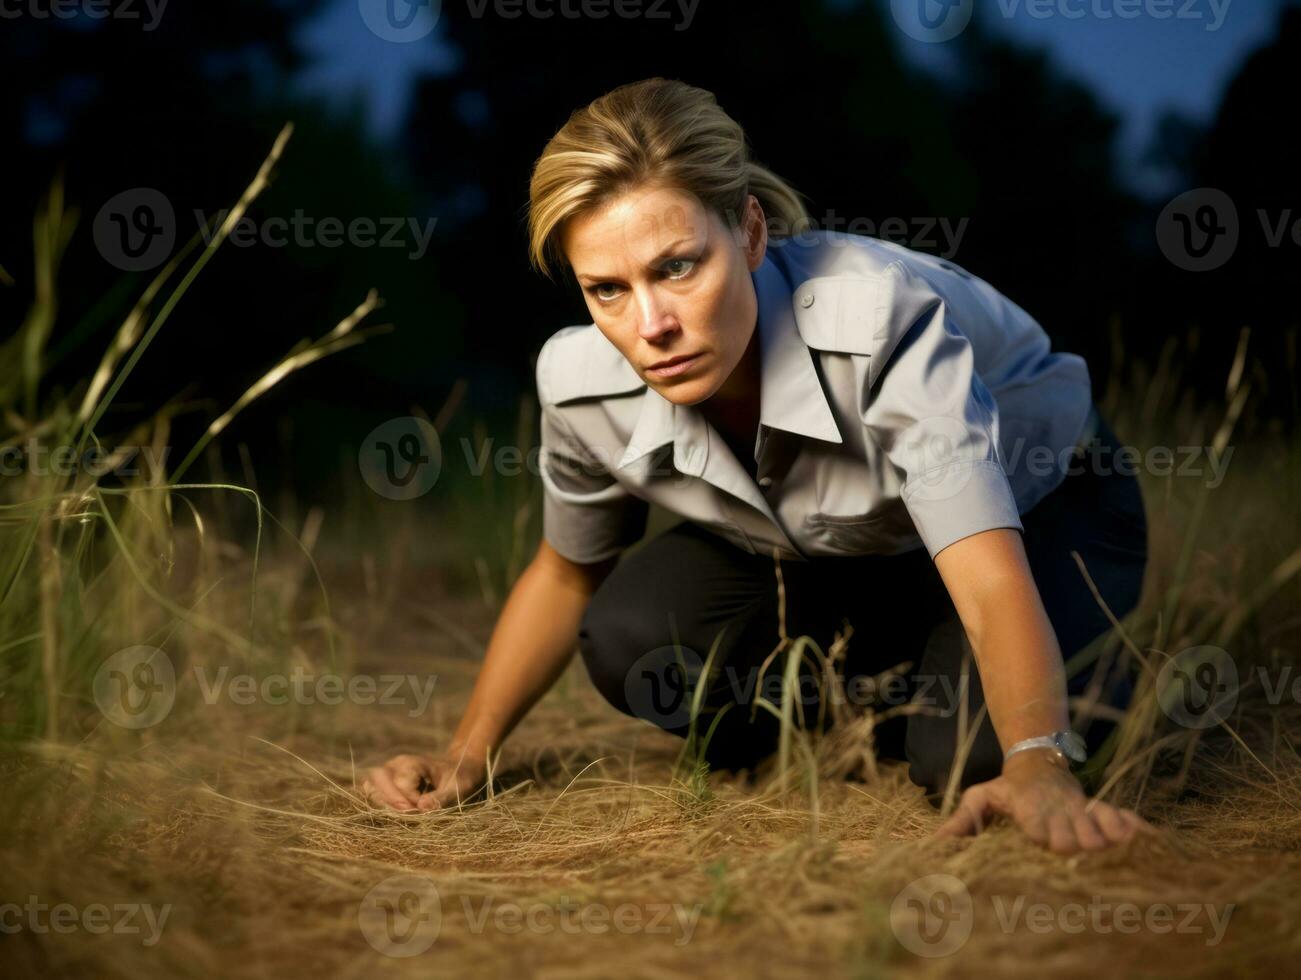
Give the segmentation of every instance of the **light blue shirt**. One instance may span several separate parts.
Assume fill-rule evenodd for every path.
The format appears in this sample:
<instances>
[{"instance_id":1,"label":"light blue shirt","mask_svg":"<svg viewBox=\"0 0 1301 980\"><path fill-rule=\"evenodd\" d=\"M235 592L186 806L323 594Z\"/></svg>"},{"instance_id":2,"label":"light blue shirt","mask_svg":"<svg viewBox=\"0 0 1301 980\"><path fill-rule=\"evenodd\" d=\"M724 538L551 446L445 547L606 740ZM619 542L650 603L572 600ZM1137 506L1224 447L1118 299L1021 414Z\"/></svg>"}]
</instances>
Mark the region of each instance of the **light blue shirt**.
<instances>
[{"instance_id":1,"label":"light blue shirt","mask_svg":"<svg viewBox=\"0 0 1301 980\"><path fill-rule=\"evenodd\" d=\"M757 294L761 379L754 479L695 406L674 405L649 386L594 324L564 327L544 344L537 359L545 538L557 552L579 563L594 562L615 554L643 536L650 502L707 527L745 550L800 560L825 555L896 554L924 546L931 556L962 537L996 527L1024 529L1019 518L1063 480L1072 450L1090 435L1092 398L1088 367L1079 355L1051 351L1047 334L1027 313L984 281L949 262L883 240L813 230L787 240L771 240L764 261L752 276Z\"/></svg>"}]
</instances>

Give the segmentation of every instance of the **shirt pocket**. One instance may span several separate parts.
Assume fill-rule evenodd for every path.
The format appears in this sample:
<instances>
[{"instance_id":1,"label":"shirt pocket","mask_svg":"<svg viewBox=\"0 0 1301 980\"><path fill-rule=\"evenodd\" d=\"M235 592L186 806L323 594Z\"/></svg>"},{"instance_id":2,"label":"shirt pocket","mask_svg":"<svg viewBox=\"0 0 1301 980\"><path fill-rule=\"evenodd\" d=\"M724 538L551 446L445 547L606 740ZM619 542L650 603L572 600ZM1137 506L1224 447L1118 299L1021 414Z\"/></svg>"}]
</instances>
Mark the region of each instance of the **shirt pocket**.
<instances>
[{"instance_id":1,"label":"shirt pocket","mask_svg":"<svg viewBox=\"0 0 1301 980\"><path fill-rule=\"evenodd\" d=\"M842 554L863 554L875 552L884 544L882 533L886 526L887 515L878 511L864 514L836 514L817 512L806 515L805 523L808 536L828 552Z\"/></svg>"}]
</instances>

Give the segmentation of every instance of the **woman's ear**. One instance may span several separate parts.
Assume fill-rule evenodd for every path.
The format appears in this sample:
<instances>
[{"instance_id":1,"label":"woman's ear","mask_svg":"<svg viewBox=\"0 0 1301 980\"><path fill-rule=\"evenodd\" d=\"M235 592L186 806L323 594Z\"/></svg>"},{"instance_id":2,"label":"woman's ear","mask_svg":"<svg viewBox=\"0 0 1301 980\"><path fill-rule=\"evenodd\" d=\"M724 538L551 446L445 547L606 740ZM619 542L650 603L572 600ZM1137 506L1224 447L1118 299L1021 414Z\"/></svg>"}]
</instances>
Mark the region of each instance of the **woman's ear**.
<instances>
[{"instance_id":1,"label":"woman's ear","mask_svg":"<svg viewBox=\"0 0 1301 980\"><path fill-rule=\"evenodd\" d=\"M759 268L765 256L768 236L766 218L761 204L755 195L748 194L745 212L740 231L742 236L739 243L746 255L748 270L754 272Z\"/></svg>"}]
</instances>

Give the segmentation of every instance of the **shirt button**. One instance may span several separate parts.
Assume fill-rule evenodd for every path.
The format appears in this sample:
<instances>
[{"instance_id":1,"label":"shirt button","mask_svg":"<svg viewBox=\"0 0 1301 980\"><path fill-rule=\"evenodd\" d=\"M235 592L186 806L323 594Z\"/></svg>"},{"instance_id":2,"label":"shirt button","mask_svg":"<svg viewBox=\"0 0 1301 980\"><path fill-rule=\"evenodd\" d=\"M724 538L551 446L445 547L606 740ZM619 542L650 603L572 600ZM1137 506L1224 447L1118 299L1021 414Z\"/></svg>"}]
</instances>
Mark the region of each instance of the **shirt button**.
<instances>
[{"instance_id":1,"label":"shirt button","mask_svg":"<svg viewBox=\"0 0 1301 980\"><path fill-rule=\"evenodd\" d=\"M759 486L765 488L771 487L773 483L773 479L768 476L759 478L758 482Z\"/></svg>"},{"instance_id":2,"label":"shirt button","mask_svg":"<svg viewBox=\"0 0 1301 980\"><path fill-rule=\"evenodd\" d=\"M800 296L800 303L802 307L807 308L814 304L814 294L811 292L806 292Z\"/></svg>"}]
</instances>

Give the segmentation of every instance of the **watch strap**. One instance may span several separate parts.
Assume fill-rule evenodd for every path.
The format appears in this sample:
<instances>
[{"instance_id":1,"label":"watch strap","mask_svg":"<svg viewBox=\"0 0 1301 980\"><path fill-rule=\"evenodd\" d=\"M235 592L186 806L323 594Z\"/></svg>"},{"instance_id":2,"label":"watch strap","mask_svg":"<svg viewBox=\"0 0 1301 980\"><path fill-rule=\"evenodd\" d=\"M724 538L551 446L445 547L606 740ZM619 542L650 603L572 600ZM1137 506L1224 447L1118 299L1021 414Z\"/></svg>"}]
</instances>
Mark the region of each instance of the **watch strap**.
<instances>
[{"instance_id":1,"label":"watch strap","mask_svg":"<svg viewBox=\"0 0 1301 980\"><path fill-rule=\"evenodd\" d=\"M1019 752L1032 749L1046 748L1056 751L1071 765L1082 763L1087 757L1082 738L1075 732L1068 730L1024 739L1011 746L1004 754L1004 761Z\"/></svg>"}]
</instances>

